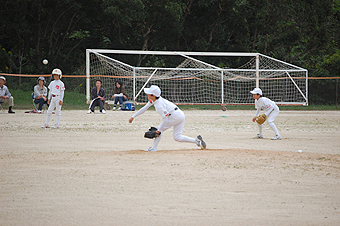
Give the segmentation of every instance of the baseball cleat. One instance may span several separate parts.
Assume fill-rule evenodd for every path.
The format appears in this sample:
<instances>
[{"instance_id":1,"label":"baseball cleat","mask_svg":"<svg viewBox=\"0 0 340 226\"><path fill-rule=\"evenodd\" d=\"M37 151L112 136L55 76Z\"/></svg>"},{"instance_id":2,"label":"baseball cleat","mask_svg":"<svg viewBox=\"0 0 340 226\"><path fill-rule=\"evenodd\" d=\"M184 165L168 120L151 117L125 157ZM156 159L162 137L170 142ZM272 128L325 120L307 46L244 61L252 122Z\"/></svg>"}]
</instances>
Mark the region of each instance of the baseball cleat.
<instances>
[{"instance_id":1,"label":"baseball cleat","mask_svg":"<svg viewBox=\"0 0 340 226\"><path fill-rule=\"evenodd\" d=\"M261 134L257 134L256 138L259 139L263 139L263 135Z\"/></svg>"},{"instance_id":2,"label":"baseball cleat","mask_svg":"<svg viewBox=\"0 0 340 226\"><path fill-rule=\"evenodd\" d=\"M144 151L150 151L154 152L157 151L157 148L153 148L151 147L148 149Z\"/></svg>"},{"instance_id":3,"label":"baseball cleat","mask_svg":"<svg viewBox=\"0 0 340 226\"><path fill-rule=\"evenodd\" d=\"M89 110L88 109L87 114L91 114L92 112L93 111Z\"/></svg>"},{"instance_id":4,"label":"baseball cleat","mask_svg":"<svg viewBox=\"0 0 340 226\"><path fill-rule=\"evenodd\" d=\"M196 139L196 142L197 146L201 147L201 149L206 149L206 143L204 142L202 137L200 136L202 135L198 135Z\"/></svg>"},{"instance_id":5,"label":"baseball cleat","mask_svg":"<svg viewBox=\"0 0 340 226\"><path fill-rule=\"evenodd\" d=\"M42 126L40 127L42 128L50 128L49 125L45 124Z\"/></svg>"},{"instance_id":6,"label":"baseball cleat","mask_svg":"<svg viewBox=\"0 0 340 226\"><path fill-rule=\"evenodd\" d=\"M282 136L280 135L276 135L276 136L271 138L271 140L281 140L282 138Z\"/></svg>"},{"instance_id":7,"label":"baseball cleat","mask_svg":"<svg viewBox=\"0 0 340 226\"><path fill-rule=\"evenodd\" d=\"M54 129L58 129L60 127L56 125L55 125L50 128Z\"/></svg>"},{"instance_id":8,"label":"baseball cleat","mask_svg":"<svg viewBox=\"0 0 340 226\"><path fill-rule=\"evenodd\" d=\"M114 108L111 110L115 111L116 109L116 107L112 107Z\"/></svg>"},{"instance_id":9,"label":"baseball cleat","mask_svg":"<svg viewBox=\"0 0 340 226\"><path fill-rule=\"evenodd\" d=\"M121 107L120 107L116 110L120 111L121 109Z\"/></svg>"},{"instance_id":10,"label":"baseball cleat","mask_svg":"<svg viewBox=\"0 0 340 226\"><path fill-rule=\"evenodd\" d=\"M104 109L100 112L103 114L107 113L106 112Z\"/></svg>"}]
</instances>

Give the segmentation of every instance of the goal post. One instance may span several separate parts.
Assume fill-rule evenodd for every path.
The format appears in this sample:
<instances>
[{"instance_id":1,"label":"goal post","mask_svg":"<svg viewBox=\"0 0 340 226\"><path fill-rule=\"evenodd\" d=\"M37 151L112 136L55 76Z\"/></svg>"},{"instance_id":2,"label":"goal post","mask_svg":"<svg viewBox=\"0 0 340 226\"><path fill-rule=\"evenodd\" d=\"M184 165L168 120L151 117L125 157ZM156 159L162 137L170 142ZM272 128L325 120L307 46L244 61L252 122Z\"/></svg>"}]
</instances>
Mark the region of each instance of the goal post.
<instances>
[{"instance_id":1,"label":"goal post","mask_svg":"<svg viewBox=\"0 0 340 226\"><path fill-rule=\"evenodd\" d=\"M137 104L147 103L147 97L143 93L143 88L153 85L157 85L161 88L163 97L177 104L194 105L252 105L254 101L250 92L255 87L263 89L263 95L273 100L279 105L308 105L308 70L258 53L199 52L159 51L117 50L95 49L86 49L86 99L88 104L91 98L90 93L91 87L94 87L95 81L99 77L103 82L103 87L106 91L107 103L112 104L113 89L117 80L122 82L127 92L129 99ZM146 63L141 66L134 65L133 59L140 55L149 57ZM226 61L237 58L230 67L224 66L232 64ZM241 62L241 65L235 65L235 63Z\"/></svg>"}]
</instances>

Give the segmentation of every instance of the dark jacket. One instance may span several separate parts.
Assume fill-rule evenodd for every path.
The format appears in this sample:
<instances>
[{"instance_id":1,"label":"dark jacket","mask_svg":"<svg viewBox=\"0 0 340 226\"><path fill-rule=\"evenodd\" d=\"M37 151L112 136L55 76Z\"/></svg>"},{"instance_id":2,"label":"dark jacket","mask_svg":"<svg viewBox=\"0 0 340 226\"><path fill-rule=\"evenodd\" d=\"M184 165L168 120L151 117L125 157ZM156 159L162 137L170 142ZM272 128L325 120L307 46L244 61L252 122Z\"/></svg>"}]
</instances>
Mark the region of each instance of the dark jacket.
<instances>
[{"instance_id":1,"label":"dark jacket","mask_svg":"<svg viewBox=\"0 0 340 226\"><path fill-rule=\"evenodd\" d=\"M97 87L94 87L91 92L92 99L94 99L98 97L99 96L103 97L105 101L106 99L105 90L101 87L98 93L97 92Z\"/></svg>"},{"instance_id":2,"label":"dark jacket","mask_svg":"<svg viewBox=\"0 0 340 226\"><path fill-rule=\"evenodd\" d=\"M114 94L118 94L123 93L123 95L128 96L126 93L125 89L121 84L120 88L118 88L115 86L114 90Z\"/></svg>"}]
</instances>

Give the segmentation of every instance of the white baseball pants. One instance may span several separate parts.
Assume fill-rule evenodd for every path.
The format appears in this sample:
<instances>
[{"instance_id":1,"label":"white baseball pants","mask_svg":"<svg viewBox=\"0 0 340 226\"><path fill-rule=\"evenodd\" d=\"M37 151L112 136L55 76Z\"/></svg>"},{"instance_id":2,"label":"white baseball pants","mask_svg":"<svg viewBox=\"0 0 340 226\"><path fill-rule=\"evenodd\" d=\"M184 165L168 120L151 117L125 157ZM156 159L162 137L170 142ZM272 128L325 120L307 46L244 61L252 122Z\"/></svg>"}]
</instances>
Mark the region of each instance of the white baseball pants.
<instances>
[{"instance_id":1,"label":"white baseball pants","mask_svg":"<svg viewBox=\"0 0 340 226\"><path fill-rule=\"evenodd\" d=\"M183 112L179 109L177 110L170 114L172 115L166 117L158 127L158 132L159 130L162 134L158 137L154 139L154 142L152 147L153 149L157 149L158 143L160 142L163 132L172 127L173 127L173 137L175 141L182 142L196 143L196 140L197 139L182 135L183 130L185 122L185 116Z\"/></svg>"},{"instance_id":2,"label":"white baseball pants","mask_svg":"<svg viewBox=\"0 0 340 226\"><path fill-rule=\"evenodd\" d=\"M274 110L270 112L267 117L267 122L268 124L274 132L276 136L277 135L280 135L274 123L275 118L278 116L279 112L279 108L277 107L273 109ZM263 135L263 124L258 124L259 130L259 134Z\"/></svg>"},{"instance_id":3,"label":"white baseball pants","mask_svg":"<svg viewBox=\"0 0 340 226\"><path fill-rule=\"evenodd\" d=\"M62 105L59 105L59 103L60 99L57 97L52 97L48 110L47 109L46 125L49 125L49 122L51 118L52 112L55 108L56 110L56 124L58 127L60 122L61 116L61 109Z\"/></svg>"}]
</instances>

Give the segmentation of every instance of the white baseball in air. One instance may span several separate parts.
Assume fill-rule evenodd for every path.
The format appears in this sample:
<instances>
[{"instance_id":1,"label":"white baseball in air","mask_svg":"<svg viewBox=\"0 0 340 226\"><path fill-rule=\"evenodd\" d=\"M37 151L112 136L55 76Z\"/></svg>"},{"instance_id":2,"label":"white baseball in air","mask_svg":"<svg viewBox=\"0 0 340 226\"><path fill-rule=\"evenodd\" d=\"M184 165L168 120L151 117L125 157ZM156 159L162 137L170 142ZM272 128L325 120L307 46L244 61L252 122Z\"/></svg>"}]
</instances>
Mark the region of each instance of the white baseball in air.
<instances>
[{"instance_id":1,"label":"white baseball in air","mask_svg":"<svg viewBox=\"0 0 340 226\"><path fill-rule=\"evenodd\" d=\"M43 64L47 65L48 64L48 60L46 59L44 59L43 62Z\"/></svg>"}]
</instances>

